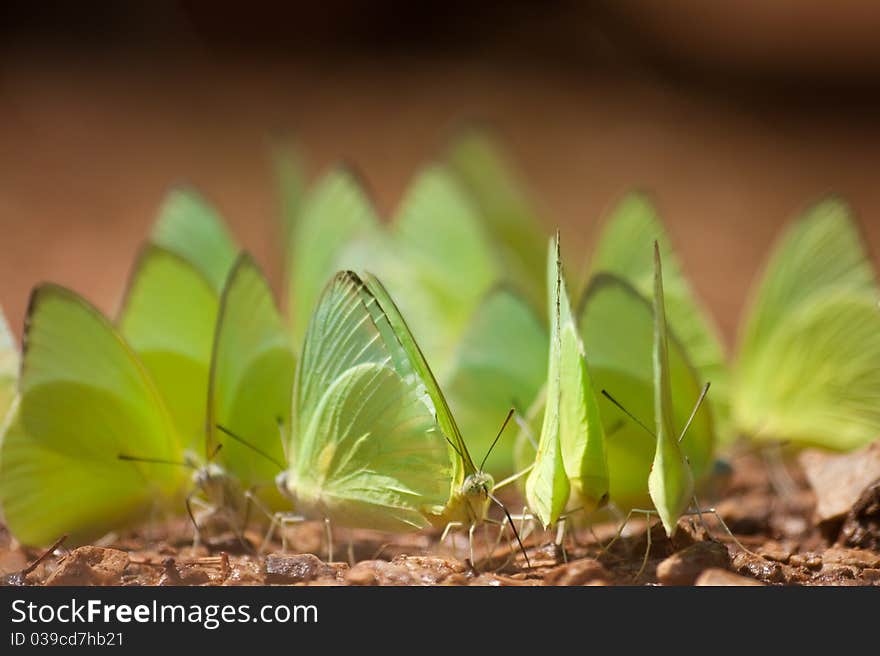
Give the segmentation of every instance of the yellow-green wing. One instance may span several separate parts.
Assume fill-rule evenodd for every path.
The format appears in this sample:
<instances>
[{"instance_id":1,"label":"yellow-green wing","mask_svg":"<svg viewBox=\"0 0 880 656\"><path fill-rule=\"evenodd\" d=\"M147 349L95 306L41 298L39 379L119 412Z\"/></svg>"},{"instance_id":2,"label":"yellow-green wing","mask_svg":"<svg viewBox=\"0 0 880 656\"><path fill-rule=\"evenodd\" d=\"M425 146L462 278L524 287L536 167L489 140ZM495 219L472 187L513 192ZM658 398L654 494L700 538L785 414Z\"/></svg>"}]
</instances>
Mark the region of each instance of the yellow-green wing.
<instances>
[{"instance_id":1,"label":"yellow-green wing","mask_svg":"<svg viewBox=\"0 0 880 656\"><path fill-rule=\"evenodd\" d=\"M573 318L565 285L558 236L550 241L548 256L548 289L551 332L544 416L534 466L526 482L526 492L529 505L545 526L555 523L568 503L571 492L577 498L577 505L589 513L606 502L609 490L609 478L604 432L583 346Z\"/></svg>"},{"instance_id":2,"label":"yellow-green wing","mask_svg":"<svg viewBox=\"0 0 880 656\"><path fill-rule=\"evenodd\" d=\"M529 202L522 192L523 186L513 173L498 148L486 134L476 131L467 131L452 143L446 159L449 167L475 201L480 211L480 217L487 230L492 246L500 261L506 278L522 289L530 303L537 308L545 306L546 292L542 283L545 266L543 245L546 239L546 233Z\"/></svg>"},{"instance_id":3,"label":"yellow-green wing","mask_svg":"<svg viewBox=\"0 0 880 656\"><path fill-rule=\"evenodd\" d=\"M719 433L723 437L734 437L729 425L729 373L724 349L718 328L690 285L672 248L671 241L650 200L644 193L633 192L625 196L615 207L602 232L590 264L593 273L604 272L615 274L628 281L646 298L652 297L654 281L654 272L651 249L653 243L658 241L664 266L664 284L667 316L671 329L684 347L691 361L703 378L712 383L712 393L708 400L713 409L717 421Z\"/></svg>"},{"instance_id":4,"label":"yellow-green wing","mask_svg":"<svg viewBox=\"0 0 880 656\"><path fill-rule=\"evenodd\" d=\"M739 424L745 433L757 441L787 438L799 445L839 450L855 449L875 439L880 433L880 307L865 293L842 292L818 298L792 312L769 338L762 349L766 357L751 363L748 377L741 380L737 388L737 403Z\"/></svg>"},{"instance_id":5,"label":"yellow-green wing","mask_svg":"<svg viewBox=\"0 0 880 656\"><path fill-rule=\"evenodd\" d=\"M0 423L1 423L13 401L15 394L19 365L19 356L14 337L11 332L1 307L0 309Z\"/></svg>"},{"instance_id":6,"label":"yellow-green wing","mask_svg":"<svg viewBox=\"0 0 880 656\"><path fill-rule=\"evenodd\" d=\"M421 173L411 185L396 216L391 235L392 252L382 259L364 267L380 276L409 320L413 333L424 351L435 364L439 380L448 380L455 350L480 302L498 278L499 271L492 255L491 244L481 229L478 211L453 178L439 167L430 167Z\"/></svg>"},{"instance_id":7,"label":"yellow-green wing","mask_svg":"<svg viewBox=\"0 0 880 656\"><path fill-rule=\"evenodd\" d=\"M297 509L312 516L326 516L343 525L401 531L424 527L427 522L423 514L441 512L450 494L450 468L446 442L436 424L429 399L420 380L396 371L394 358L368 304L375 301L356 274L343 271L335 276L323 293L309 325L297 374L294 395L294 435L291 442L288 486L297 499Z\"/></svg>"},{"instance_id":8,"label":"yellow-green wing","mask_svg":"<svg viewBox=\"0 0 880 656\"><path fill-rule=\"evenodd\" d=\"M290 342L289 332L278 311L270 288L261 270L248 254L242 254L233 267L221 298L211 362L211 373L208 400L208 453L212 452L219 441L224 446L217 456L227 471L235 475L244 487L261 486L267 495L266 500L277 506L282 501L274 496L274 477L284 468L285 454L278 422L287 430L290 424L290 406L295 370L295 359ZM218 424L242 437L260 452L225 436L217 429Z\"/></svg>"},{"instance_id":9,"label":"yellow-green wing","mask_svg":"<svg viewBox=\"0 0 880 656\"><path fill-rule=\"evenodd\" d=\"M313 310L326 283L337 270L343 268L342 253L349 244L363 238L367 238L376 231L379 224L374 208L359 182L348 169L337 169L324 176L306 196L288 244L288 262L286 286L288 297L288 309L296 343L301 345Z\"/></svg>"},{"instance_id":10,"label":"yellow-green wing","mask_svg":"<svg viewBox=\"0 0 880 656\"><path fill-rule=\"evenodd\" d=\"M283 238L282 243L286 247L292 239L305 197L306 189L304 169L301 152L296 148L289 146L279 146L273 151L274 170L278 194L280 226ZM282 256L286 257L289 253L285 252ZM287 263L285 269L291 264Z\"/></svg>"},{"instance_id":11,"label":"yellow-green wing","mask_svg":"<svg viewBox=\"0 0 880 656\"><path fill-rule=\"evenodd\" d=\"M487 452L508 410L512 407L520 414L525 414L546 380L548 338L546 329L529 304L518 292L506 286L498 286L489 293L478 308L458 347L452 374L446 388L450 406L473 451L479 455ZM497 478L513 473L513 440L502 436L486 461L485 469Z\"/></svg>"},{"instance_id":12,"label":"yellow-green wing","mask_svg":"<svg viewBox=\"0 0 880 656\"><path fill-rule=\"evenodd\" d=\"M218 298L207 278L177 254L151 244L142 250L134 269L117 323L120 332L137 354L155 382L174 419L186 447L203 452L210 359L218 308Z\"/></svg>"},{"instance_id":13,"label":"yellow-green wing","mask_svg":"<svg viewBox=\"0 0 880 656\"><path fill-rule=\"evenodd\" d=\"M375 322L386 336L386 342L392 344L391 335L399 346L392 351L394 364L398 370L405 372L405 367L410 367L426 391L434 410L437 422L442 432L449 440L450 456L453 462L452 491L457 491L466 477L477 472L476 467L447 401L419 346L397 306L378 278L368 273L363 277L368 290L376 299L380 313ZM386 322L391 331L385 328Z\"/></svg>"},{"instance_id":14,"label":"yellow-green wing","mask_svg":"<svg viewBox=\"0 0 880 656\"><path fill-rule=\"evenodd\" d=\"M25 544L45 545L68 533L72 542L83 542L171 504L184 485L186 470L178 465L119 461L119 454L183 462L182 448L161 397L137 357L114 328L98 311L73 292L53 285L44 285L34 290L28 312L19 399L8 417L9 424L0 447L0 504L6 524L15 537Z\"/></svg>"},{"instance_id":15,"label":"yellow-green wing","mask_svg":"<svg viewBox=\"0 0 880 656\"><path fill-rule=\"evenodd\" d=\"M588 363L595 389L607 391L646 426L655 425L653 359L654 323L652 306L630 283L610 274L599 274L593 278L579 306L578 325L588 357ZM610 479L610 499L621 508L641 507L649 502L647 482L656 444L654 438L603 397L599 397L600 412L605 429ZM703 382L690 364L674 333L669 335L669 361L674 427L683 428L701 391ZM715 440L714 423L706 405L695 418L681 445L690 462L694 476L698 479L707 473L711 464Z\"/></svg>"},{"instance_id":16,"label":"yellow-green wing","mask_svg":"<svg viewBox=\"0 0 880 656\"><path fill-rule=\"evenodd\" d=\"M842 322L830 299L861 297L863 302L843 302L843 306L876 305L879 296L875 275L847 206L835 197L818 203L784 233L772 252L752 299L740 336L732 398L735 424L746 435L763 440L785 440L797 443L818 443L840 450L872 439L880 429L875 412L880 395L872 399L864 378L865 372L859 363L872 367L870 358L880 337L870 334L874 324L871 311L853 308L846 310L844 316L868 323L852 326L852 331L841 336ZM803 404L798 403L801 394L791 391L790 370L804 376ZM793 351L801 351L803 358L795 369L782 370L783 361L790 367ZM832 358L860 352L868 354L853 361ZM818 420L807 428L799 416L802 412ZM844 411L849 413L849 427L839 434ZM757 390L770 394L766 397L757 397ZM818 416L839 418L823 422ZM815 384L823 380L835 387ZM847 345L831 342L843 338ZM859 342L853 341L856 334L862 336ZM778 408L770 399L779 401Z\"/></svg>"},{"instance_id":17,"label":"yellow-green wing","mask_svg":"<svg viewBox=\"0 0 880 656\"><path fill-rule=\"evenodd\" d=\"M211 284L217 294L221 291L227 275L238 253L238 249L218 213L195 191L187 189L174 189L167 195L151 234L151 242L180 256L203 274Z\"/></svg>"},{"instance_id":18,"label":"yellow-green wing","mask_svg":"<svg viewBox=\"0 0 880 656\"><path fill-rule=\"evenodd\" d=\"M689 464L679 444L679 437L674 420L673 393L668 344L668 332L666 319L661 259L659 245L655 243L654 253L655 269L655 279L653 300L654 320L653 363L656 446L654 458L648 479L649 493L666 532L670 536L675 532L678 519L693 499L694 481Z\"/></svg>"}]
</instances>

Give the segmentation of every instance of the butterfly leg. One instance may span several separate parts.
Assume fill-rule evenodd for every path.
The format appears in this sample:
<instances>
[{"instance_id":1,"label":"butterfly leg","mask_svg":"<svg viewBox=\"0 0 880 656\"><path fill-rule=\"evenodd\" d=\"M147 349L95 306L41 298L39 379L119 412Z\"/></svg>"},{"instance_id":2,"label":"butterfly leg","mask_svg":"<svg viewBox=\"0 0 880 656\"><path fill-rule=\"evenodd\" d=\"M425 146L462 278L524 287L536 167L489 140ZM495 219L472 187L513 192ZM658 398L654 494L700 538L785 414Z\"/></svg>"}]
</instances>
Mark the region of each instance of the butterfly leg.
<instances>
[{"instance_id":1,"label":"butterfly leg","mask_svg":"<svg viewBox=\"0 0 880 656\"><path fill-rule=\"evenodd\" d=\"M561 517L558 522L555 540L554 542L557 548L561 549L564 564L568 562L567 551L565 547L565 540L568 524L566 517Z\"/></svg>"},{"instance_id":2,"label":"butterfly leg","mask_svg":"<svg viewBox=\"0 0 880 656\"><path fill-rule=\"evenodd\" d=\"M440 540L441 544L445 542L450 533L455 529L463 528L464 524L459 521L454 521L452 522L448 522L442 533ZM458 558L457 545L453 539L452 545L453 557Z\"/></svg>"},{"instance_id":3,"label":"butterfly leg","mask_svg":"<svg viewBox=\"0 0 880 656\"><path fill-rule=\"evenodd\" d=\"M327 554L328 562L333 562L333 558L334 552L332 532L331 521L329 517L324 518L325 537L327 544Z\"/></svg>"},{"instance_id":4,"label":"butterfly leg","mask_svg":"<svg viewBox=\"0 0 880 656\"><path fill-rule=\"evenodd\" d=\"M712 534L702 518L702 514L709 514L713 515L725 532L739 549L749 554L760 558L761 556L746 548L736 537L714 507L701 509L695 496L693 502L695 507L695 511L690 511L685 514L693 515L695 514L699 516L700 522L707 534Z\"/></svg>"},{"instance_id":5,"label":"butterfly leg","mask_svg":"<svg viewBox=\"0 0 880 656\"><path fill-rule=\"evenodd\" d=\"M643 511L645 515L647 529L646 530L646 547L643 559L640 567L634 579L637 580L642 576L647 565L652 543L652 527L650 521L650 515L655 513L653 511Z\"/></svg>"},{"instance_id":6,"label":"butterfly leg","mask_svg":"<svg viewBox=\"0 0 880 656\"><path fill-rule=\"evenodd\" d=\"M474 551L474 534L478 524L476 522L472 522L468 530L469 554L471 564L474 565L475 564Z\"/></svg>"}]
</instances>

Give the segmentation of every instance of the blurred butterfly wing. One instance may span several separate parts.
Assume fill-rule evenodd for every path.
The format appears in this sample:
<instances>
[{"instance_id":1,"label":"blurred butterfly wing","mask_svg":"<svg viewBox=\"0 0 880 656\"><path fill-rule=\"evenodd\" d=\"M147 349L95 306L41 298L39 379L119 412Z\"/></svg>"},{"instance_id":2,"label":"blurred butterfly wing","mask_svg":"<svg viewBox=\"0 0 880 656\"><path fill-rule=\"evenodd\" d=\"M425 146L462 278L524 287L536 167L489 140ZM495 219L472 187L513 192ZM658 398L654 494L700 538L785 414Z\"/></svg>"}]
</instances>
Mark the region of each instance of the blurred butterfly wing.
<instances>
[{"instance_id":1,"label":"blurred butterfly wing","mask_svg":"<svg viewBox=\"0 0 880 656\"><path fill-rule=\"evenodd\" d=\"M678 520L693 498L694 482L690 467L679 445L679 435L676 430L672 400L673 396L668 347L668 337L659 246L655 243L654 255L655 261L655 280L653 300L654 322L653 359L656 450L648 481L649 491L666 533L670 536L675 532Z\"/></svg>"},{"instance_id":2,"label":"blurred butterfly wing","mask_svg":"<svg viewBox=\"0 0 880 656\"><path fill-rule=\"evenodd\" d=\"M658 242L664 266L664 284L667 316L671 329L685 349L689 358L704 380L712 383L712 394L707 399L714 411L719 433L728 438L736 437L729 427L729 373L719 331L707 310L696 296L682 269L672 248L670 239L649 198L641 193L630 193L622 199L614 209L602 232L591 262L592 271L616 274L631 284L647 299L653 294L654 276L651 248L654 241Z\"/></svg>"},{"instance_id":3,"label":"blurred butterfly wing","mask_svg":"<svg viewBox=\"0 0 880 656\"><path fill-rule=\"evenodd\" d=\"M297 148L288 146L278 146L273 153L273 157L275 177L279 202L279 215L283 246L291 243L303 204L306 192L305 178L302 154ZM291 263L287 262L284 268L289 269ZM288 252L281 254L286 257Z\"/></svg>"},{"instance_id":4,"label":"blurred butterfly wing","mask_svg":"<svg viewBox=\"0 0 880 656\"><path fill-rule=\"evenodd\" d=\"M580 304L578 325L588 357L588 363L595 391L605 390L626 407L628 411L649 427L655 424L653 360L654 323L651 303L623 279L609 274L599 274L593 278ZM610 497L619 508L640 507L649 502L647 482L656 444L654 438L603 397L599 397L599 408L605 430L610 479ZM673 423L677 427L684 426L701 391L700 381L673 333L668 340L670 379L672 387ZM712 461L715 437L712 415L705 406L697 415L681 445L690 462L694 475L698 478L706 473Z\"/></svg>"},{"instance_id":5,"label":"blurred butterfly wing","mask_svg":"<svg viewBox=\"0 0 880 656\"><path fill-rule=\"evenodd\" d=\"M528 303L516 292L506 287L496 287L482 300L457 349L453 371L446 389L451 409L475 454L487 453L507 411L513 406L520 415L525 414L547 378L547 359L548 337L545 328ZM513 472L513 440L504 435L498 442L486 462L485 469L495 476L506 476Z\"/></svg>"},{"instance_id":6,"label":"blurred butterfly wing","mask_svg":"<svg viewBox=\"0 0 880 656\"><path fill-rule=\"evenodd\" d=\"M847 396L840 388L830 389L824 399L819 388L811 386L810 379L835 378L826 370L838 368L843 376L835 384L846 384L855 400L864 393L861 381L857 392L851 385L860 375L858 365L845 360L816 360L813 353L829 357L847 351L844 346L830 347L831 336L840 337L840 316L809 307L828 307L829 298L862 296L866 307L876 303L879 295L873 270L847 206L837 199L828 199L813 207L784 233L773 250L752 299L742 330L735 374L734 411L737 427L747 434L759 439L819 442L830 445L860 442L865 438L842 438L839 443L830 432L838 427L833 422L824 428L821 423L802 435L803 425L791 416L801 409L808 415L812 409L793 407L799 397L789 389L788 371L796 371L808 374L804 384L813 391L808 395L824 409ZM856 433L864 436L865 425L877 427L864 408L853 414L853 426L860 426ZM872 353L879 337L865 338L855 344L847 334L844 341ZM793 370L781 369L782 360L790 365L794 349L804 353L804 360ZM860 315L870 322L867 326L852 326L858 332L872 325L871 312L847 310ZM783 406L777 409L769 403L771 399L779 400ZM757 390L772 392L769 397L757 397ZM805 373L803 367L809 364L818 368ZM773 377L779 379L779 388L774 391ZM854 405L845 403L837 412Z\"/></svg>"},{"instance_id":7,"label":"blurred butterfly wing","mask_svg":"<svg viewBox=\"0 0 880 656\"><path fill-rule=\"evenodd\" d=\"M745 379L737 390L738 408L750 410L740 415L740 426L755 440L775 440L786 436L800 445L839 450L855 449L875 439L880 432L880 310L874 300L861 293L841 293L823 297L798 307L769 338L763 349L768 357L752 362L746 386Z\"/></svg>"},{"instance_id":8,"label":"blurred butterfly wing","mask_svg":"<svg viewBox=\"0 0 880 656\"><path fill-rule=\"evenodd\" d=\"M53 285L43 285L33 292L27 319L19 402L8 418L10 423L0 448L0 503L8 528L24 544L45 545L68 533L74 543L92 539L171 503L182 488L187 470L171 465L119 461L120 454L182 462L183 454L173 424L157 390L127 344L104 317L75 293Z\"/></svg>"},{"instance_id":9,"label":"blurred butterfly wing","mask_svg":"<svg viewBox=\"0 0 880 656\"><path fill-rule=\"evenodd\" d=\"M286 286L288 297L288 307L296 344L302 344L309 321L324 286L336 271L344 267L340 259L342 252L351 242L375 233L379 225L375 210L357 179L348 170L338 169L323 177L306 196L288 244L288 262Z\"/></svg>"},{"instance_id":10,"label":"blurred butterfly wing","mask_svg":"<svg viewBox=\"0 0 880 656\"><path fill-rule=\"evenodd\" d=\"M546 291L541 283L545 268L545 253L543 247L546 235L526 197L521 193L523 187L513 174L496 145L483 133L471 131L463 135L452 144L446 159L450 169L477 204L482 222L501 263L505 276L523 291L533 307L542 308L546 301Z\"/></svg>"},{"instance_id":11,"label":"blurred butterfly wing","mask_svg":"<svg viewBox=\"0 0 880 656\"><path fill-rule=\"evenodd\" d=\"M136 353L152 377L174 419L186 447L192 447L202 454L204 445L206 404L212 344L218 308L218 298L207 278L178 255L159 247L150 245L141 252L133 273L117 324L119 331Z\"/></svg>"},{"instance_id":12,"label":"blurred butterfly wing","mask_svg":"<svg viewBox=\"0 0 880 656\"><path fill-rule=\"evenodd\" d=\"M0 310L0 425L11 405L15 394L19 365L19 356L14 337L11 332L1 307Z\"/></svg>"},{"instance_id":13,"label":"blurred butterfly wing","mask_svg":"<svg viewBox=\"0 0 880 656\"><path fill-rule=\"evenodd\" d=\"M207 278L216 294L220 293L229 270L239 251L218 213L198 194L192 190L175 189L168 194L160 210L158 219L152 230L151 242L176 254L188 262Z\"/></svg>"},{"instance_id":14,"label":"blurred butterfly wing","mask_svg":"<svg viewBox=\"0 0 880 656\"><path fill-rule=\"evenodd\" d=\"M234 474L244 487L260 486L275 507L282 501L275 496L274 478L284 467L285 454L278 423L287 431L290 425L290 407L295 369L295 357L291 348L289 332L278 311L270 288L261 270L249 255L243 253L233 267L221 298L211 362L207 431L209 437L208 452L212 453L219 442L224 446L218 455L226 470ZM218 424L242 437L266 456L220 433Z\"/></svg>"}]
</instances>

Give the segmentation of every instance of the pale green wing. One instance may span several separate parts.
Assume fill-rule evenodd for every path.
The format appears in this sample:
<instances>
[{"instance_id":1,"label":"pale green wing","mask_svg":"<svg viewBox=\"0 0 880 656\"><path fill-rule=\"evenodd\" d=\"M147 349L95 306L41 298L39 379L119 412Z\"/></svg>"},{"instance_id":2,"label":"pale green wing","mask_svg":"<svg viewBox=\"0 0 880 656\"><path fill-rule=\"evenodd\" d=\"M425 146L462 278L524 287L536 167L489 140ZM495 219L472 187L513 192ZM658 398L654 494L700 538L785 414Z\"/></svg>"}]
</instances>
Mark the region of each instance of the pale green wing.
<instances>
[{"instance_id":1,"label":"pale green wing","mask_svg":"<svg viewBox=\"0 0 880 656\"><path fill-rule=\"evenodd\" d=\"M346 246L361 238L366 238L378 229L379 222L371 202L352 173L345 169L337 169L324 176L307 195L288 244L288 263L286 287L288 296L288 309L296 342L301 345L312 312L326 283L337 270L343 268L340 258Z\"/></svg>"},{"instance_id":2,"label":"pale green wing","mask_svg":"<svg viewBox=\"0 0 880 656\"><path fill-rule=\"evenodd\" d=\"M120 332L137 354L155 382L173 417L186 446L202 452L204 443L205 417L211 352L218 307L217 295L206 278L178 255L159 247L150 245L142 250L134 269L117 323Z\"/></svg>"},{"instance_id":3,"label":"pale green wing","mask_svg":"<svg viewBox=\"0 0 880 656\"><path fill-rule=\"evenodd\" d=\"M13 401L15 394L19 365L19 355L14 338L10 330L4 314L0 307L0 423L1 423Z\"/></svg>"},{"instance_id":4,"label":"pale green wing","mask_svg":"<svg viewBox=\"0 0 880 656\"><path fill-rule=\"evenodd\" d=\"M477 310L457 349L453 371L446 389L451 408L474 453L483 454L488 451L506 413L512 406L520 414L525 414L547 378L547 359L548 337L544 326L531 307L516 291L504 286L494 288L485 298ZM513 473L513 441L507 436L501 438L486 461L485 469L497 477Z\"/></svg>"},{"instance_id":5,"label":"pale green wing","mask_svg":"<svg viewBox=\"0 0 880 656\"><path fill-rule=\"evenodd\" d=\"M522 191L523 186L516 178L497 147L486 134L475 131L469 131L453 142L446 159L450 168L476 202L493 247L499 256L506 278L512 280L518 288L522 289L533 306L539 308L545 305L546 291L542 284L545 267L545 253L543 247L547 234Z\"/></svg>"},{"instance_id":6,"label":"pale green wing","mask_svg":"<svg viewBox=\"0 0 880 656\"><path fill-rule=\"evenodd\" d=\"M601 234L590 264L593 273L604 272L615 274L628 281L647 299L653 294L654 273L651 249L653 243L658 241L664 266L664 284L667 316L671 329L684 347L691 361L704 379L712 383L712 394L708 400L714 410L720 433L727 435L733 433L727 429L729 413L729 373L720 333L711 316L697 297L688 281L672 248L670 239L649 198L644 193L629 193L614 208Z\"/></svg>"},{"instance_id":7,"label":"pale green wing","mask_svg":"<svg viewBox=\"0 0 880 656\"><path fill-rule=\"evenodd\" d=\"M155 244L175 253L191 264L205 276L219 296L227 275L238 253L238 249L218 213L195 190L175 189L169 193L160 209L159 216L152 230L151 241Z\"/></svg>"},{"instance_id":8,"label":"pale green wing","mask_svg":"<svg viewBox=\"0 0 880 656\"><path fill-rule=\"evenodd\" d=\"M862 293L840 291L814 300L797 308L769 337L762 350L767 357L752 362L748 376L737 388L740 427L755 440L775 440L787 438L799 445L841 450L855 449L875 439L880 433L880 310L875 300Z\"/></svg>"},{"instance_id":9,"label":"pale green wing","mask_svg":"<svg viewBox=\"0 0 880 656\"><path fill-rule=\"evenodd\" d=\"M369 291L375 298L384 321L377 319L377 324L384 334L392 335L401 348L393 351L393 360L397 369L405 372L404 367L411 367L420 381L425 387L436 416L436 420L442 432L450 441L451 456L454 463L452 482L452 490L456 491L467 476L476 473L477 469L444 395L419 346L397 306L380 281L374 276L368 273L363 277ZM385 337L388 344L392 343L391 337ZM385 325L386 321L391 332L386 332Z\"/></svg>"},{"instance_id":10,"label":"pale green wing","mask_svg":"<svg viewBox=\"0 0 880 656\"><path fill-rule=\"evenodd\" d=\"M411 185L402 202L392 229L393 252L363 268L379 275L398 303L421 347L435 365L439 380L447 380L456 348L480 302L498 278L498 269L492 255L491 244L481 229L477 210L450 175L438 167L431 167L422 172Z\"/></svg>"},{"instance_id":11,"label":"pale green wing","mask_svg":"<svg viewBox=\"0 0 880 656\"><path fill-rule=\"evenodd\" d=\"M650 495L666 532L670 536L675 532L678 519L693 499L694 481L689 464L679 444L679 434L676 430L672 400L673 396L668 344L668 332L666 319L662 272L659 245L655 243L654 253L655 269L655 279L653 300L654 322L653 359L656 450L648 481Z\"/></svg>"},{"instance_id":12,"label":"pale green wing","mask_svg":"<svg viewBox=\"0 0 880 656\"><path fill-rule=\"evenodd\" d=\"M290 406L295 370L295 358L290 343L289 332L278 311L270 288L262 272L248 254L242 254L234 265L221 298L211 362L211 373L208 400L208 452L213 453L216 443L222 443L223 447L218 456L227 471L235 475L245 488L261 484L274 492L273 480L283 467L285 456L278 421L287 429L290 424ZM259 451L226 437L217 428L218 424L240 436Z\"/></svg>"},{"instance_id":13,"label":"pale green wing","mask_svg":"<svg viewBox=\"0 0 880 656\"><path fill-rule=\"evenodd\" d=\"M863 296L866 306L876 302L879 296L875 275L847 206L838 199L828 199L813 207L784 233L773 250L752 299L742 330L736 364L733 403L736 426L747 435L768 440L815 441L821 432L821 442L832 445L837 441L832 432L840 425L814 425L807 436L790 430L804 427L795 418L780 419L800 411L810 413L811 408L793 408L794 394L775 392L772 397L787 396L788 400L777 414L767 398L758 398L753 391L773 388L773 381L764 379L771 371L773 378L786 377L788 372L779 368L776 361L791 358L791 349L800 349L805 357L800 368L810 379L818 379L814 372L804 371L803 365L812 364L820 371L825 367L836 367L843 373L849 369L853 376L849 381L845 375L837 379L838 384L858 384L858 366L846 361L813 360L812 354L826 349L826 357L834 351L826 346L830 336L840 329L839 316L821 315L809 306L824 305L826 300L835 297ZM860 408L853 416L853 426L876 426L868 408ZM823 406L839 400L846 392L828 389ZM872 351L875 338L862 340L856 347ZM817 387L813 392L813 402L822 400L821 390ZM795 337L814 341L784 342ZM866 390L853 391L853 398L859 398ZM851 440L841 439L840 448ZM852 409L859 404L844 404ZM769 430L782 430L772 435ZM782 382L782 390L790 383ZM845 341L854 344L848 335ZM853 329L861 332L862 325Z\"/></svg>"},{"instance_id":14,"label":"pale green wing","mask_svg":"<svg viewBox=\"0 0 880 656\"><path fill-rule=\"evenodd\" d=\"M425 514L441 512L449 496L450 467L446 443L418 389L405 381L389 366L366 362L347 370L327 389L303 436L292 485L301 508L314 514L322 514L340 525L391 531L404 531L425 528L428 524Z\"/></svg>"},{"instance_id":15,"label":"pale green wing","mask_svg":"<svg viewBox=\"0 0 880 656\"><path fill-rule=\"evenodd\" d=\"M294 396L294 434L290 448L291 474L288 484L301 509L328 516L347 526L385 526L399 531L426 525L422 512L440 512L450 494L449 458L445 439L436 426L429 397L403 357L402 348L387 326L380 331L373 317L387 319L373 297L355 273L338 272L323 293L309 325L297 372ZM394 369L400 361L405 366L402 371Z\"/></svg>"},{"instance_id":16,"label":"pale green wing","mask_svg":"<svg viewBox=\"0 0 880 656\"><path fill-rule=\"evenodd\" d=\"M530 506L546 526L555 523L567 504L570 490L576 496L579 506L589 513L606 502L609 490L609 478L604 432L582 344L572 314L565 284L557 234L550 242L548 257L548 289L551 332L544 417L534 467L526 483L526 491Z\"/></svg>"},{"instance_id":17,"label":"pale green wing","mask_svg":"<svg viewBox=\"0 0 880 656\"><path fill-rule=\"evenodd\" d=\"M182 462L182 448L161 397L131 349L103 316L75 293L53 285L43 285L33 292L27 319L19 400L0 448L0 502L7 527L24 544L45 545L68 533L73 543L95 538L147 514L150 510L168 506L184 486L186 469L175 465L119 461L119 454Z\"/></svg>"},{"instance_id":18,"label":"pale green wing","mask_svg":"<svg viewBox=\"0 0 880 656\"><path fill-rule=\"evenodd\" d=\"M578 313L578 324L588 357L588 364L596 392L606 390L647 427L656 423L654 408L653 345L653 314L651 304L627 282L609 274L599 274L593 278L582 300ZM650 502L647 486L648 475L655 452L655 439L605 398L599 397L599 407L605 429L610 479L610 499L621 508L641 507ZM669 340L669 360L674 426L683 428L701 391L702 383L675 336L671 334ZM681 445L697 478L707 473L712 461L715 435L711 413L706 405L696 416Z\"/></svg>"}]
</instances>

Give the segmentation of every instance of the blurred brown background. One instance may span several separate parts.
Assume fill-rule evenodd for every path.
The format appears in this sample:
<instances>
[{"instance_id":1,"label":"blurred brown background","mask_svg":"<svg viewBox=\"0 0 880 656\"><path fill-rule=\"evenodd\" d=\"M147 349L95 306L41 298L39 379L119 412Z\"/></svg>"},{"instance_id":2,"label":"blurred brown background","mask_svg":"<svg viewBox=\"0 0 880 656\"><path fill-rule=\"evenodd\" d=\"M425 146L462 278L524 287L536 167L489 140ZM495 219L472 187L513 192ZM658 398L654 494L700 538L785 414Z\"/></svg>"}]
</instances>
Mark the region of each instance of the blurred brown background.
<instances>
[{"instance_id":1,"label":"blurred brown background","mask_svg":"<svg viewBox=\"0 0 880 656\"><path fill-rule=\"evenodd\" d=\"M439 153L454 127L475 119L493 124L530 188L548 226L562 225L570 257L583 259L604 211L625 191L636 186L652 191L697 287L731 340L750 280L781 224L820 195L838 191L853 204L875 250L880 243L879 127L880 6L868 0L750 0L722 5L691 0L625 0L597 2L342 2L224 5L163 0L132 8L119 3L72 3L48 9L37 3L5 3L0 25L0 301L19 335L30 286L46 279L77 289L108 312L114 309L135 254L169 185L186 180L200 188L225 214L241 242L278 278L276 209L268 146L276 135L294 136L306 156L310 177L343 158L363 170L384 213L391 213L415 168Z\"/></svg>"}]
</instances>

